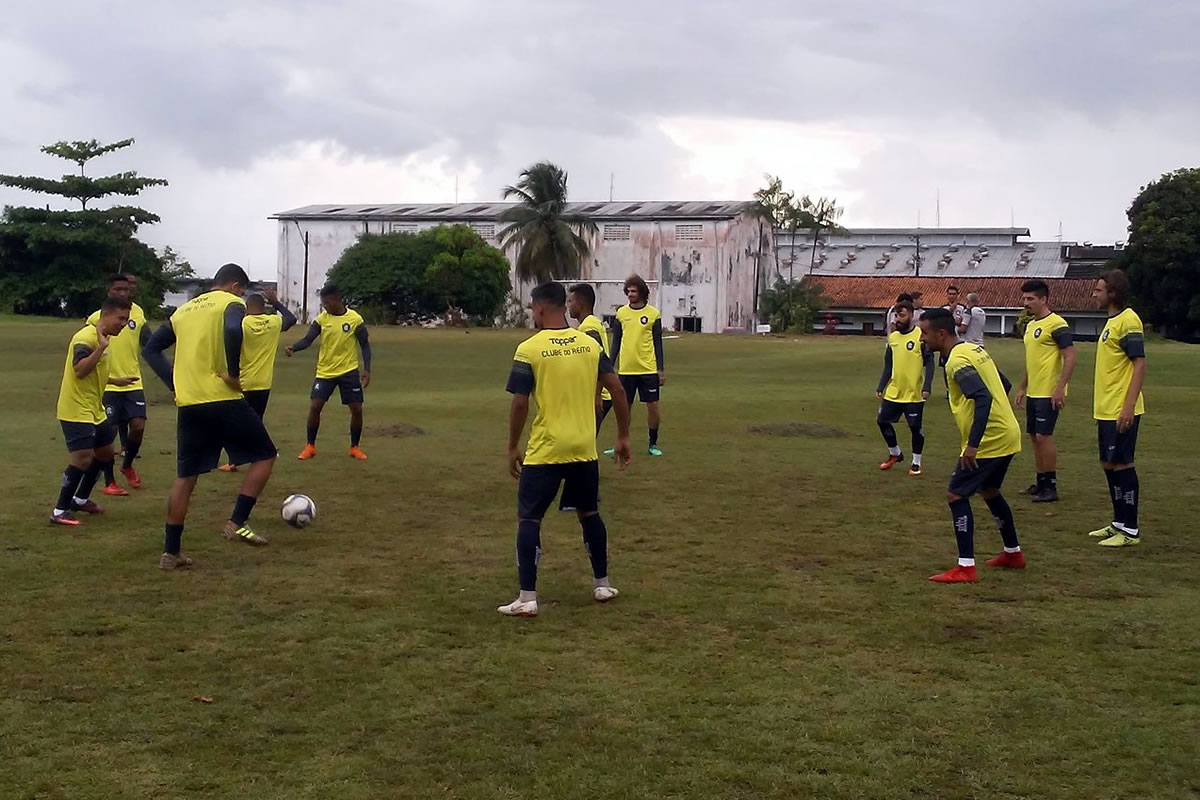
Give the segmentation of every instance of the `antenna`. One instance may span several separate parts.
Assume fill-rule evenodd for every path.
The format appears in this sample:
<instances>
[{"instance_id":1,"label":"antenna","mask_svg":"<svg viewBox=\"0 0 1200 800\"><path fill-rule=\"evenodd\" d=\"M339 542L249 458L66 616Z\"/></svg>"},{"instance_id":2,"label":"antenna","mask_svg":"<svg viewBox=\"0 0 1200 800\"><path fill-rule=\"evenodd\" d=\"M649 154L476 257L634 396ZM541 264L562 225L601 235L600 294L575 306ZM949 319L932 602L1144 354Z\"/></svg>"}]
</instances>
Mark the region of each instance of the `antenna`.
<instances>
[{"instance_id":1,"label":"antenna","mask_svg":"<svg viewBox=\"0 0 1200 800\"><path fill-rule=\"evenodd\" d=\"M935 222L936 227L940 229L940 185L937 189L936 201Z\"/></svg>"},{"instance_id":2,"label":"antenna","mask_svg":"<svg viewBox=\"0 0 1200 800\"><path fill-rule=\"evenodd\" d=\"M1063 237L1063 231L1062 220L1059 221L1057 239L1059 244L1061 245Z\"/></svg>"},{"instance_id":3,"label":"antenna","mask_svg":"<svg viewBox=\"0 0 1200 800\"><path fill-rule=\"evenodd\" d=\"M459 178L457 173L455 177L455 181L454 200L456 206L459 202Z\"/></svg>"},{"instance_id":4,"label":"antenna","mask_svg":"<svg viewBox=\"0 0 1200 800\"><path fill-rule=\"evenodd\" d=\"M614 198L615 172L610 172L610 202L612 202Z\"/></svg>"},{"instance_id":5,"label":"antenna","mask_svg":"<svg viewBox=\"0 0 1200 800\"><path fill-rule=\"evenodd\" d=\"M1015 228L1015 207L1010 206L1010 228Z\"/></svg>"}]
</instances>

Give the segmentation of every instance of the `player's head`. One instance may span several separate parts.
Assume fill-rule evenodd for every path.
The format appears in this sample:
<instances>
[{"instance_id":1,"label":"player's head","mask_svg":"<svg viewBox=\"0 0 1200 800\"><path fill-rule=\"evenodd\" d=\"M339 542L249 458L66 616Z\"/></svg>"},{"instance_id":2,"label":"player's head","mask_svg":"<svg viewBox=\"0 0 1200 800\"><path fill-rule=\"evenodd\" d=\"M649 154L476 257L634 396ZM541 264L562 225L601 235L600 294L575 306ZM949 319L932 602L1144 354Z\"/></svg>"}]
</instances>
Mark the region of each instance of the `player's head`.
<instances>
[{"instance_id":1,"label":"player's head","mask_svg":"<svg viewBox=\"0 0 1200 800\"><path fill-rule=\"evenodd\" d=\"M975 292L969 292L966 297L967 305L972 308L979 306L979 295Z\"/></svg>"},{"instance_id":2,"label":"player's head","mask_svg":"<svg viewBox=\"0 0 1200 800\"><path fill-rule=\"evenodd\" d=\"M1114 269L1104 273L1096 283L1093 295L1097 301L1099 309L1106 310L1112 307L1121 310L1127 307L1130 291L1128 279L1122 270Z\"/></svg>"},{"instance_id":3,"label":"player's head","mask_svg":"<svg viewBox=\"0 0 1200 800\"><path fill-rule=\"evenodd\" d=\"M910 330L913 320L914 309L911 300L905 300L896 303L894 307L895 313L895 321L897 326L904 331Z\"/></svg>"},{"instance_id":4,"label":"player's head","mask_svg":"<svg viewBox=\"0 0 1200 800\"><path fill-rule=\"evenodd\" d=\"M564 327L566 323L565 315L566 311L567 293L561 283L550 281L536 286L531 293L531 309L535 326L539 329Z\"/></svg>"},{"instance_id":5,"label":"player's head","mask_svg":"<svg viewBox=\"0 0 1200 800\"><path fill-rule=\"evenodd\" d=\"M132 273L125 273L124 276L130 287L130 292L131 298L136 295L138 284L138 279L136 275Z\"/></svg>"},{"instance_id":6,"label":"player's head","mask_svg":"<svg viewBox=\"0 0 1200 800\"><path fill-rule=\"evenodd\" d=\"M908 293L902 293L897 296L895 303L898 304L906 302L912 303L913 299L912 295Z\"/></svg>"},{"instance_id":7,"label":"player's head","mask_svg":"<svg viewBox=\"0 0 1200 800\"><path fill-rule=\"evenodd\" d=\"M568 298L568 308L571 319L582 320L593 313L595 305L595 290L590 284L579 283L570 287Z\"/></svg>"},{"instance_id":8,"label":"player's head","mask_svg":"<svg viewBox=\"0 0 1200 800\"><path fill-rule=\"evenodd\" d=\"M253 292L245 297L246 309L248 314L257 315L265 313L266 305L264 296L258 292Z\"/></svg>"},{"instance_id":9,"label":"player's head","mask_svg":"<svg viewBox=\"0 0 1200 800\"><path fill-rule=\"evenodd\" d=\"M122 298L126 300L130 300L133 292L133 288L127 275L120 273L115 273L107 277L107 297L113 297Z\"/></svg>"},{"instance_id":10,"label":"player's head","mask_svg":"<svg viewBox=\"0 0 1200 800\"><path fill-rule=\"evenodd\" d=\"M97 328L108 336L118 335L128 324L131 307L131 302L128 298L109 295L102 303Z\"/></svg>"},{"instance_id":11,"label":"player's head","mask_svg":"<svg viewBox=\"0 0 1200 800\"><path fill-rule=\"evenodd\" d=\"M927 309L920 318L921 340L930 350L945 353L958 341L954 317L948 309L943 308Z\"/></svg>"},{"instance_id":12,"label":"player's head","mask_svg":"<svg viewBox=\"0 0 1200 800\"><path fill-rule=\"evenodd\" d=\"M227 263L218 269L212 281L212 289L226 291L240 297L244 295L249 286L250 281L246 272L241 266L233 263Z\"/></svg>"},{"instance_id":13,"label":"player's head","mask_svg":"<svg viewBox=\"0 0 1200 800\"><path fill-rule=\"evenodd\" d=\"M923 293L919 291L912 291L911 294L911 300L913 303L915 309L921 307L921 300Z\"/></svg>"},{"instance_id":14,"label":"player's head","mask_svg":"<svg viewBox=\"0 0 1200 800\"><path fill-rule=\"evenodd\" d=\"M648 301L649 293L649 288L646 282L638 274L633 274L626 279L624 283L624 292L631 304L643 304Z\"/></svg>"},{"instance_id":15,"label":"player's head","mask_svg":"<svg viewBox=\"0 0 1200 800\"><path fill-rule=\"evenodd\" d=\"M1032 279L1023 283L1021 287L1023 308L1036 317L1042 316L1048 308L1048 300L1050 291L1049 286L1043 279Z\"/></svg>"},{"instance_id":16,"label":"player's head","mask_svg":"<svg viewBox=\"0 0 1200 800\"><path fill-rule=\"evenodd\" d=\"M958 286L951 284L946 288L947 305L955 305L958 303L959 291Z\"/></svg>"},{"instance_id":17,"label":"player's head","mask_svg":"<svg viewBox=\"0 0 1200 800\"><path fill-rule=\"evenodd\" d=\"M336 285L330 284L326 284L320 291L320 298L322 307L331 314L335 315L340 315L346 313L346 308L343 297L340 290Z\"/></svg>"}]
</instances>

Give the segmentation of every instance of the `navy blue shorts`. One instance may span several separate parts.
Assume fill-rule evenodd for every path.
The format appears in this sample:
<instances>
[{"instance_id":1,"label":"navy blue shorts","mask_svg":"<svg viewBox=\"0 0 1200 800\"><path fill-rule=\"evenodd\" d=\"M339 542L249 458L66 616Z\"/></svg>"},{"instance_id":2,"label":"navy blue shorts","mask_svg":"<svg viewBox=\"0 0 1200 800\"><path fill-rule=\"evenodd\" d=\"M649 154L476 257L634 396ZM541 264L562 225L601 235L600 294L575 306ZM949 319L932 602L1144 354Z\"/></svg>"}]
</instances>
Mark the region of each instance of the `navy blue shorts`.
<instances>
[{"instance_id":1,"label":"navy blue shorts","mask_svg":"<svg viewBox=\"0 0 1200 800\"><path fill-rule=\"evenodd\" d=\"M995 458L977 458L977 468L973 470L964 470L961 465L961 460L956 466L948 486L948 491L959 496L968 497L984 490L1000 489L1014 456L1014 454Z\"/></svg>"},{"instance_id":2,"label":"navy blue shorts","mask_svg":"<svg viewBox=\"0 0 1200 800\"><path fill-rule=\"evenodd\" d=\"M1119 465L1133 464L1134 460L1141 415L1136 415L1132 425L1125 433L1118 432L1116 420L1097 420L1099 453L1099 458L1101 462Z\"/></svg>"},{"instance_id":3,"label":"navy blue shorts","mask_svg":"<svg viewBox=\"0 0 1200 800\"><path fill-rule=\"evenodd\" d=\"M1053 435L1060 410L1054 409L1051 398L1036 398L1026 397L1026 430L1029 435Z\"/></svg>"}]
</instances>

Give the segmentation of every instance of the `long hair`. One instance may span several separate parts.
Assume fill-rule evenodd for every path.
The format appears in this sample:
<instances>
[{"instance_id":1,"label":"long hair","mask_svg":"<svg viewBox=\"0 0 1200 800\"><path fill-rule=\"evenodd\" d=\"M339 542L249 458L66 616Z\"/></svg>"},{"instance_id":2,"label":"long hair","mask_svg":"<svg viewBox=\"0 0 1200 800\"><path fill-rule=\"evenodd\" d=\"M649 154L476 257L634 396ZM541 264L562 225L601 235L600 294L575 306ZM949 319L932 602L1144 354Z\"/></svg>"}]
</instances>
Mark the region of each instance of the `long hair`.
<instances>
[{"instance_id":1,"label":"long hair","mask_svg":"<svg viewBox=\"0 0 1200 800\"><path fill-rule=\"evenodd\" d=\"M1126 275L1121 269L1114 269L1103 273L1100 277L1106 284L1109 303L1121 309L1127 308L1130 291L1130 285Z\"/></svg>"},{"instance_id":2,"label":"long hair","mask_svg":"<svg viewBox=\"0 0 1200 800\"><path fill-rule=\"evenodd\" d=\"M626 279L623 286L626 290L631 287L635 287L639 290L640 298L643 302L648 302L649 298L649 287L643 278L637 274L633 274Z\"/></svg>"}]
</instances>

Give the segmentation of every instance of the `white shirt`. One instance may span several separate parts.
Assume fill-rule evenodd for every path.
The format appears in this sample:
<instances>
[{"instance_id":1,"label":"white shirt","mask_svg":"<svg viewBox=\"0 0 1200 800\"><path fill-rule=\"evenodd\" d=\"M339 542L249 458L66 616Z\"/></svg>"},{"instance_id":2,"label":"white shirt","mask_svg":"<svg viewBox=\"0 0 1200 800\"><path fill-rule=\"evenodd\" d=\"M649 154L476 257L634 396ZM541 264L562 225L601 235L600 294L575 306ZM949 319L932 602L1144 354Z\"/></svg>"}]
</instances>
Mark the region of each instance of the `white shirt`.
<instances>
[{"instance_id":1,"label":"white shirt","mask_svg":"<svg viewBox=\"0 0 1200 800\"><path fill-rule=\"evenodd\" d=\"M984 331L986 319L986 313L983 308L979 306L975 306L964 312L963 319L967 327L963 336L964 340L970 343L980 345L984 344Z\"/></svg>"}]
</instances>

